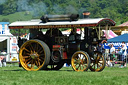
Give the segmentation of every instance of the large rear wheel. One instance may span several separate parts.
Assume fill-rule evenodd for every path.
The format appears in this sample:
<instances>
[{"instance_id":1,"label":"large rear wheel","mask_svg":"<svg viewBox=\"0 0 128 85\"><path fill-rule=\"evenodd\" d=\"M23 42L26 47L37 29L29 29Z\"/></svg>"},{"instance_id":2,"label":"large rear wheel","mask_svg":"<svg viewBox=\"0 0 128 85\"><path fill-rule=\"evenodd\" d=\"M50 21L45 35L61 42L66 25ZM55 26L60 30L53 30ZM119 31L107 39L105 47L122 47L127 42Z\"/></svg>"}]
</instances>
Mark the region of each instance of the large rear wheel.
<instances>
[{"instance_id":1,"label":"large rear wheel","mask_svg":"<svg viewBox=\"0 0 128 85\"><path fill-rule=\"evenodd\" d=\"M90 58L91 61L90 68L91 71L96 71L97 72L101 71L105 68L106 62L105 57L102 55L103 54L97 51L95 51L94 54L95 55Z\"/></svg>"},{"instance_id":2,"label":"large rear wheel","mask_svg":"<svg viewBox=\"0 0 128 85\"><path fill-rule=\"evenodd\" d=\"M49 64L50 58L50 51L48 46L42 41L35 39L34 40L30 40L26 42L22 45L20 49L19 56L20 62L22 66L25 70L32 71L36 71L42 69L46 69L47 65Z\"/></svg>"},{"instance_id":3,"label":"large rear wheel","mask_svg":"<svg viewBox=\"0 0 128 85\"><path fill-rule=\"evenodd\" d=\"M72 67L75 71L87 71L90 65L90 60L89 56L86 52L82 51L78 51L74 53L71 59L71 63Z\"/></svg>"}]
</instances>

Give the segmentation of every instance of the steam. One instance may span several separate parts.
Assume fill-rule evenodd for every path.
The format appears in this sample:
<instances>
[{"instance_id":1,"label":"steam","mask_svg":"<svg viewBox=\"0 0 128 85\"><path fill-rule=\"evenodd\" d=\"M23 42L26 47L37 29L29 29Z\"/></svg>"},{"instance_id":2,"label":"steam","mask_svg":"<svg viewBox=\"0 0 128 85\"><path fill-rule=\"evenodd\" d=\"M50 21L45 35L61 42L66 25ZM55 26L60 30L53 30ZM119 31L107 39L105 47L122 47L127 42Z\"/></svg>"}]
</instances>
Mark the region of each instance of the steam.
<instances>
[{"instance_id":1,"label":"steam","mask_svg":"<svg viewBox=\"0 0 128 85\"><path fill-rule=\"evenodd\" d=\"M0 5L5 3L7 0L0 0Z\"/></svg>"},{"instance_id":2,"label":"steam","mask_svg":"<svg viewBox=\"0 0 128 85\"><path fill-rule=\"evenodd\" d=\"M58 5L56 3L53 7L53 9L54 13L61 14L63 14L64 13L64 9Z\"/></svg>"},{"instance_id":3,"label":"steam","mask_svg":"<svg viewBox=\"0 0 128 85\"><path fill-rule=\"evenodd\" d=\"M71 5L70 5L66 7L66 13L69 14L73 14L73 13L77 14L79 12L75 9L76 8Z\"/></svg>"},{"instance_id":4,"label":"steam","mask_svg":"<svg viewBox=\"0 0 128 85\"><path fill-rule=\"evenodd\" d=\"M21 11L30 11L28 9L30 8L28 4L28 1L30 0L19 0L17 1L18 9L16 10Z\"/></svg>"},{"instance_id":5,"label":"steam","mask_svg":"<svg viewBox=\"0 0 128 85\"><path fill-rule=\"evenodd\" d=\"M16 10L21 11L28 11L32 13L34 17L38 17L43 15L52 13L53 14L58 14L56 15L61 14L78 14L82 16L81 14L82 14L84 10L85 12L85 8L77 8L77 10L74 6L70 5L69 5L65 7L63 7L57 4L52 4L54 5L50 8L45 5L46 4L42 2L36 3L31 3L30 5L29 1L31 0L19 0L17 1L18 9Z\"/></svg>"},{"instance_id":6,"label":"steam","mask_svg":"<svg viewBox=\"0 0 128 85\"><path fill-rule=\"evenodd\" d=\"M40 15L42 12L46 14L48 12L46 11L47 9L46 5L42 2L35 4L34 3L30 5L28 2L30 1L28 0L18 0L17 4L18 6L18 11L29 11L33 13L33 17L34 15L35 17Z\"/></svg>"},{"instance_id":7,"label":"steam","mask_svg":"<svg viewBox=\"0 0 128 85\"><path fill-rule=\"evenodd\" d=\"M84 8L80 8L78 11L80 18L83 18L83 12L88 10Z\"/></svg>"}]
</instances>

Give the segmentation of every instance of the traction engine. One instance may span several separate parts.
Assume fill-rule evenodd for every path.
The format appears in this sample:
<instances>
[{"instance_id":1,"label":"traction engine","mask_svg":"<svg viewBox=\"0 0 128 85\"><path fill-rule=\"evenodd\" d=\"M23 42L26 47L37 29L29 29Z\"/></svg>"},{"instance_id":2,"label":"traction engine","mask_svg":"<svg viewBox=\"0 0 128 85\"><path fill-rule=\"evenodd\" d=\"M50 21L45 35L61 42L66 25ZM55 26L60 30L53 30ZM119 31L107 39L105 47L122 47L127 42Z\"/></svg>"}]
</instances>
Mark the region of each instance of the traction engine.
<instances>
[{"instance_id":1,"label":"traction engine","mask_svg":"<svg viewBox=\"0 0 128 85\"><path fill-rule=\"evenodd\" d=\"M88 19L84 19L80 20L78 19L79 15L77 14L75 14L70 15L58 15L54 16L50 15L44 16L41 17L41 21L37 22L35 21L30 21L31 24L20 26L15 26L15 23L10 24L10 29L27 28L30 30L30 36L29 40L24 40L19 38L19 44L18 44L20 48L19 56L21 65L24 69L29 71L46 70L58 70L62 68L64 64L65 63L66 63L72 66L73 70L78 71L86 71L89 69L92 71L102 71L105 67L105 57L100 52L94 51L94 47L95 47L100 43L102 39L101 38L102 35L101 30L101 26L108 27L106 26L115 25L113 24L115 23L108 19L94 19L96 20ZM69 33L65 34L60 30L64 28L71 28L71 32L68 34ZM77 32L77 28L80 28L79 33ZM45 32L45 34L43 30L47 31ZM96 21L94 21L97 20L97 24Z\"/></svg>"}]
</instances>

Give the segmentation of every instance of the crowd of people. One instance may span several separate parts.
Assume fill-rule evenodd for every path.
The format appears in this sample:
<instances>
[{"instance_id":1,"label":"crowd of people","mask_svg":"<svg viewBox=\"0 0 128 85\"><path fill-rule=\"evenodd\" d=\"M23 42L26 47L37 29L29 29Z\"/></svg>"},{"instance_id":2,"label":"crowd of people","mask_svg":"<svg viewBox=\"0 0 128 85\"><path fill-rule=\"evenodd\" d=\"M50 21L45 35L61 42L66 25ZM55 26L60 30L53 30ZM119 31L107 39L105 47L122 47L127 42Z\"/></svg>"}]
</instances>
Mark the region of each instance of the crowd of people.
<instances>
[{"instance_id":1,"label":"crowd of people","mask_svg":"<svg viewBox=\"0 0 128 85\"><path fill-rule=\"evenodd\" d=\"M123 43L122 41L121 45L122 46L117 48L119 49L115 49L114 45L112 44L109 45L110 49L109 48L109 53L106 53L109 55L105 56L106 58L106 65L109 66L113 66L118 63L120 63L119 67L122 67L120 68L125 67L126 67L126 62L127 64L126 60L127 62L127 47L124 41ZM104 43L100 43L98 47L97 46L97 51L102 52L100 53L106 54L105 51L103 44Z\"/></svg>"}]
</instances>

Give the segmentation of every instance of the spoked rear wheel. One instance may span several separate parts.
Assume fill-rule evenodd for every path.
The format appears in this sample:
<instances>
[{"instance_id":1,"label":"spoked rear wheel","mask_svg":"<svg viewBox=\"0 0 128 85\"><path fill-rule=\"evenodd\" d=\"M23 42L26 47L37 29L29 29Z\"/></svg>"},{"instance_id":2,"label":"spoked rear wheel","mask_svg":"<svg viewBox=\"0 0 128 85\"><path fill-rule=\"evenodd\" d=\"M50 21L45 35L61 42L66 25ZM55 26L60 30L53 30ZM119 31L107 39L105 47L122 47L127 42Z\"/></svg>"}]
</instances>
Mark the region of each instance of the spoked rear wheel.
<instances>
[{"instance_id":1,"label":"spoked rear wheel","mask_svg":"<svg viewBox=\"0 0 128 85\"><path fill-rule=\"evenodd\" d=\"M48 46L42 41L36 39L34 40L30 40L26 42L22 45L20 49L19 56L20 62L22 66L25 70L32 71L36 71L41 69L45 69L49 63L50 59L50 51Z\"/></svg>"},{"instance_id":2,"label":"spoked rear wheel","mask_svg":"<svg viewBox=\"0 0 128 85\"><path fill-rule=\"evenodd\" d=\"M97 51L95 51L94 54L94 56L89 59L91 60L90 69L92 71L96 71L97 72L101 71L105 68L106 62L105 57L102 55L103 54Z\"/></svg>"},{"instance_id":3,"label":"spoked rear wheel","mask_svg":"<svg viewBox=\"0 0 128 85\"><path fill-rule=\"evenodd\" d=\"M86 52L82 51L78 51L74 53L71 59L71 63L72 67L75 71L87 71L90 65L90 60L89 56Z\"/></svg>"}]
</instances>

